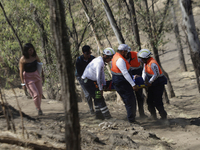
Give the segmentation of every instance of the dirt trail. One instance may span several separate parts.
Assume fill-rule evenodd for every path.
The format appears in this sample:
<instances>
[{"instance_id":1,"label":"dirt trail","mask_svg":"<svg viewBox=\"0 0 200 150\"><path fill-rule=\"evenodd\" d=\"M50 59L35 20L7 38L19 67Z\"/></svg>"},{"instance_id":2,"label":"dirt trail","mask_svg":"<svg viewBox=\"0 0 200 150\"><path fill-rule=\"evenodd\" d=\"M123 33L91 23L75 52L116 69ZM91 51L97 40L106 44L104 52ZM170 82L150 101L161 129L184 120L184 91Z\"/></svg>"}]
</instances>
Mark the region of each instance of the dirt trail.
<instances>
[{"instance_id":1,"label":"dirt trail","mask_svg":"<svg viewBox=\"0 0 200 150\"><path fill-rule=\"evenodd\" d=\"M107 150L114 149L119 150L124 149L129 150L133 149L150 150L158 150L162 149L167 150L175 149L180 150L198 150L200 146L200 113L199 115L200 99L195 83L194 74L192 70L187 73L181 73L177 70L170 73L172 80L175 92L177 96L170 99L170 105L164 104L168 114L168 122L155 121L148 119L143 120L137 117L136 119L141 124L131 124L127 122L125 108L123 104L118 104L114 101L111 100L115 99L112 92L105 92L105 99L110 99L107 104L114 119L108 121L96 120L94 118L89 112L88 105L84 102L78 103L79 107L79 113L81 129L82 143L82 149L88 150L89 149L103 149ZM23 112L36 119L35 121L25 118L25 126L28 132L29 132L30 140L44 141L52 144L55 146L59 146L64 147L64 115L62 102L46 99L42 101L42 108L45 116L38 117L32 100L25 97L22 89L15 88L15 90ZM16 100L14 94L9 90L4 90L7 100L13 107L17 108ZM20 118L16 116L15 121L18 133L21 132ZM0 130L2 131L6 130L6 125L5 120L1 117ZM11 145L0 144L0 148L11 147ZM146 105L145 106L146 114L149 116ZM91 137L97 137L98 140L95 140ZM21 148L15 146L16 150Z\"/></svg>"}]
</instances>

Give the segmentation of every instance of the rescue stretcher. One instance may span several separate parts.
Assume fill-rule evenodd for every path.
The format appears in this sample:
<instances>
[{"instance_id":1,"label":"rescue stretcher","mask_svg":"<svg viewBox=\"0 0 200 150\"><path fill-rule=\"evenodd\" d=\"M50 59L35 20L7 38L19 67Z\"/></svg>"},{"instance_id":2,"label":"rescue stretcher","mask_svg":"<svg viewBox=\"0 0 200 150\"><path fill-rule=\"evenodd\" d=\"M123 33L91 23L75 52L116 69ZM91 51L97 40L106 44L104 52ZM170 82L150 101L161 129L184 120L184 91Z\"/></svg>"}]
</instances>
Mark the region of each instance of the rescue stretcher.
<instances>
[{"instance_id":1,"label":"rescue stretcher","mask_svg":"<svg viewBox=\"0 0 200 150\"><path fill-rule=\"evenodd\" d=\"M138 77L134 79L134 75L133 78L133 80L139 89L142 88L148 87L147 86L144 82L143 78L142 77ZM112 80L108 80L110 81L106 81L106 89L105 87L106 90L104 91L116 91L112 82Z\"/></svg>"}]
</instances>

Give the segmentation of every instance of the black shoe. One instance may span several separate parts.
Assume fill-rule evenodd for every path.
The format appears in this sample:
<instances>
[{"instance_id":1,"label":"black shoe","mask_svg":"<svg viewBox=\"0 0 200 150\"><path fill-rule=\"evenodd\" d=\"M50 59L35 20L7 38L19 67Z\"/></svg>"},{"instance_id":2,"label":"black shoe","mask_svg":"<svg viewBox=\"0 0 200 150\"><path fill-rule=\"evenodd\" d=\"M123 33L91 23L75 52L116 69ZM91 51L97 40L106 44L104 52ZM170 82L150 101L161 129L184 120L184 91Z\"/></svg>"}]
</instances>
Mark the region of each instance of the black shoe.
<instances>
[{"instance_id":1,"label":"black shoe","mask_svg":"<svg viewBox=\"0 0 200 150\"><path fill-rule=\"evenodd\" d=\"M108 111L104 113L103 114L103 115L105 119L109 119L112 118L112 117L109 111Z\"/></svg>"},{"instance_id":2,"label":"black shoe","mask_svg":"<svg viewBox=\"0 0 200 150\"><path fill-rule=\"evenodd\" d=\"M105 119L111 119L112 117L110 114L109 116L105 116Z\"/></svg>"},{"instance_id":3,"label":"black shoe","mask_svg":"<svg viewBox=\"0 0 200 150\"><path fill-rule=\"evenodd\" d=\"M38 114L39 116L43 115L43 114L42 110L38 110Z\"/></svg>"},{"instance_id":4,"label":"black shoe","mask_svg":"<svg viewBox=\"0 0 200 150\"><path fill-rule=\"evenodd\" d=\"M105 119L103 115L96 115L95 118L96 119L104 120Z\"/></svg>"},{"instance_id":5,"label":"black shoe","mask_svg":"<svg viewBox=\"0 0 200 150\"><path fill-rule=\"evenodd\" d=\"M90 114L94 115L95 113L93 109L92 111L91 109Z\"/></svg>"}]
</instances>

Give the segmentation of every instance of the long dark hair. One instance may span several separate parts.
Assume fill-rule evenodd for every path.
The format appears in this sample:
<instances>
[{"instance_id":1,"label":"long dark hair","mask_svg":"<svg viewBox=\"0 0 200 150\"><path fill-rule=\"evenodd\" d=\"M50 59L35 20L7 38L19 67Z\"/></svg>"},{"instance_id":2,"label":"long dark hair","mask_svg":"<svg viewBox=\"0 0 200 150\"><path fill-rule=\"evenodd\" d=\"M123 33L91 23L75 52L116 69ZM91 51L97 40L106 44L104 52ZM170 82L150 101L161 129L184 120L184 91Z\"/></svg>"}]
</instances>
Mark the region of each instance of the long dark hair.
<instances>
[{"instance_id":1,"label":"long dark hair","mask_svg":"<svg viewBox=\"0 0 200 150\"><path fill-rule=\"evenodd\" d=\"M37 55L34 47L31 43L27 43L24 45L23 52L24 57L28 59L29 57L28 50L31 48L33 48L34 51L32 56L35 57L37 56L35 55Z\"/></svg>"}]
</instances>

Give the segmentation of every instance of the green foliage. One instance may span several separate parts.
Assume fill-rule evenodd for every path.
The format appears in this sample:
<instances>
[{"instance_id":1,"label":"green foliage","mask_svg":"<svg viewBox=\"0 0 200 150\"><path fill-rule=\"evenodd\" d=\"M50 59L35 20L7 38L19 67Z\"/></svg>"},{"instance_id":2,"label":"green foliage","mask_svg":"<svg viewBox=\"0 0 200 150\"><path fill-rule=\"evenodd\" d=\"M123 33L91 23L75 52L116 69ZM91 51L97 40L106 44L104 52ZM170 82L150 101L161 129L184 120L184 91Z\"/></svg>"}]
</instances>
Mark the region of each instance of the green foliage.
<instances>
[{"instance_id":1,"label":"green foliage","mask_svg":"<svg viewBox=\"0 0 200 150\"><path fill-rule=\"evenodd\" d=\"M52 40L50 28L50 18L49 11L48 0L2 0L2 3L8 17L20 39L23 45L26 43L30 42L34 45L38 55L43 62L45 62L45 55L41 40L41 36L43 32L34 19L35 12L37 12L37 16L44 26L44 30L47 36L47 41L45 48L51 54L51 58L53 62L49 64L45 64L45 76L49 79L45 81L47 85L54 82L53 88L57 88L58 77L58 73L56 67L56 59L55 52ZM66 14L66 21L68 28L68 33L70 37L71 47L71 51L73 62L75 62L76 58L79 54L81 47L86 44L92 46L94 54L97 46L93 33L88 25L88 21L83 10L82 5L79 0L71 0L67 1L64 1ZM14 71L16 75L19 75L19 71L18 64L19 60L22 55L20 47L18 42L13 32L7 22L1 10L0 11L0 56L4 63L0 65L8 67L12 72ZM104 47L110 46L106 38L105 39L106 35L109 41L110 40L113 47L116 50L118 46L114 33L107 18L106 14L102 5L100 1L88 0L86 2L89 13L88 11L89 16L93 19L95 27L95 31L100 40ZM123 0L108 0L109 5L112 11L118 25L122 33L127 44L133 48L134 35L133 35L131 22L128 10L126 5ZM146 18L146 14L143 8L138 5L141 4L141 0L135 1L139 30L148 34L149 31L148 26L144 20ZM170 21L166 21L161 34L154 30L153 34L157 38L155 41L155 46L157 47L166 43L163 37L166 32L170 31L172 26ZM154 21L156 22L154 28L157 29L159 28L161 22L162 11L158 11L154 14L151 10L149 15L153 16ZM68 2L70 2L71 10L71 15L70 12ZM86 27L88 27L84 35L83 34ZM12 75L8 77L13 78ZM83 40L81 41L82 36L83 36Z\"/></svg>"},{"instance_id":2,"label":"green foliage","mask_svg":"<svg viewBox=\"0 0 200 150\"><path fill-rule=\"evenodd\" d=\"M48 9L48 5L45 4L45 1L41 2L41 0L30 0L6 1L4 0L2 3L4 7L6 14L17 34L22 43L22 45L29 42L33 44L39 56L42 56L40 32L34 20L33 19L33 14L34 12L33 5L37 10L39 18L43 21L44 27L48 34L48 38L50 39L49 15ZM1 10L0 20L1 24L0 25L1 34L0 39L0 56L2 59L5 67L8 67L11 71L15 71L15 74L19 75L19 71L18 66L19 60L22 55L22 52L19 44L14 34L6 20L2 12ZM41 61L42 60L44 58L40 57ZM10 79L13 76L9 76Z\"/></svg>"}]
</instances>

